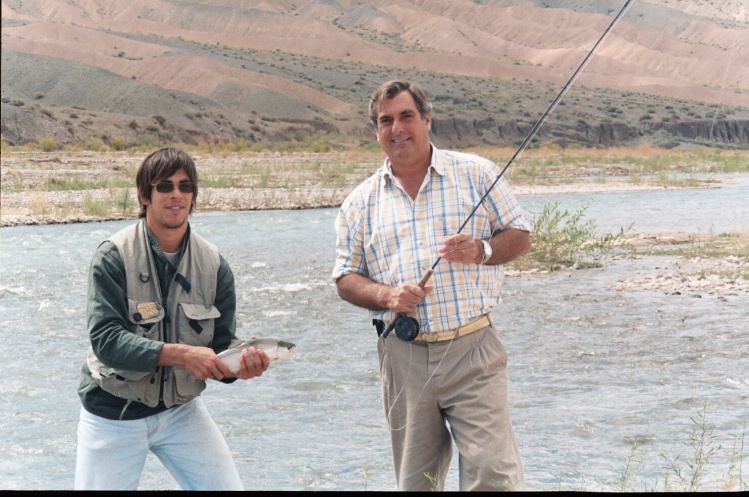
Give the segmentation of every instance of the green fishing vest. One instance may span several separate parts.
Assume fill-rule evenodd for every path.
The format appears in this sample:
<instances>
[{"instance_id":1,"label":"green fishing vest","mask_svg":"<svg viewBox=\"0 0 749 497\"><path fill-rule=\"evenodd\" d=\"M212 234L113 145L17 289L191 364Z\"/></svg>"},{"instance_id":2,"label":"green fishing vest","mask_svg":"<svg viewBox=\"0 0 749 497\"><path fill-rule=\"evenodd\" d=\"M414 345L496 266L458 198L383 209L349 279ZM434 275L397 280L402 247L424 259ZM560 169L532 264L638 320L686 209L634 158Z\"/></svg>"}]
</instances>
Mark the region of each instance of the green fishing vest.
<instances>
[{"instance_id":1,"label":"green fishing vest","mask_svg":"<svg viewBox=\"0 0 749 497\"><path fill-rule=\"evenodd\" d=\"M220 257L217 247L197 234L190 234L173 280L169 284L168 301L163 303L157 270L148 235L145 220L117 232L110 240L116 245L125 267L127 288L129 331L143 337L168 343L178 343L196 346L210 346L214 333L214 320L221 315L214 305ZM109 368L97 359L90 344L87 361L93 378L102 389L116 396L155 407L161 399L167 407L188 402L198 396L206 388L206 382L190 376L184 366L158 367L155 373Z\"/></svg>"}]
</instances>

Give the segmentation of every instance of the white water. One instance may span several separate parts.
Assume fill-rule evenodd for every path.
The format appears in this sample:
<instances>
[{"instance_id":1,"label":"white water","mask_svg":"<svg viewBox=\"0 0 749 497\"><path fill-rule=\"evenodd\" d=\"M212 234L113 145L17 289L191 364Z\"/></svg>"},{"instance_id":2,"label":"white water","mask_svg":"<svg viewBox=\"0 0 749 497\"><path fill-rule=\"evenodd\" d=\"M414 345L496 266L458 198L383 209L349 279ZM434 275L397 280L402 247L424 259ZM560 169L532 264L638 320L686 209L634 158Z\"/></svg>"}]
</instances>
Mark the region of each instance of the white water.
<instances>
[{"instance_id":1,"label":"white water","mask_svg":"<svg viewBox=\"0 0 749 497\"><path fill-rule=\"evenodd\" d=\"M662 260L649 258L614 262L606 268L506 278L503 294L505 301L494 313L509 355L512 415L530 490L615 490L634 442L638 444L628 490L662 490L666 475L673 486L678 483L662 453L682 465L694 452L686 445L705 404L716 450L700 489L730 490L731 467L743 462L743 485L749 481L747 425L749 413L749 297L732 295L727 300L613 290L614 283L639 271L653 270ZM275 364L259 379L229 385L211 384L203 397L228 441L247 490L395 490L388 435L381 402L375 336L366 312L339 301L329 278L334 256L333 209L195 215L193 228L218 245L235 271L239 301L239 336L275 336L297 343L297 357ZM131 221L74 225L4 228L0 231L0 375L1 485L3 489L50 490L72 489L79 404L76 392L79 371L86 352L85 297L89 260L99 242ZM635 223L635 232L747 231L749 224L747 185L738 188L520 198L531 214L540 212L543 203L559 200L570 212L592 199L588 213L605 233ZM149 458L141 483L141 489L170 489L178 487L156 459ZM454 460L446 487L457 490L457 464Z\"/></svg>"}]
</instances>

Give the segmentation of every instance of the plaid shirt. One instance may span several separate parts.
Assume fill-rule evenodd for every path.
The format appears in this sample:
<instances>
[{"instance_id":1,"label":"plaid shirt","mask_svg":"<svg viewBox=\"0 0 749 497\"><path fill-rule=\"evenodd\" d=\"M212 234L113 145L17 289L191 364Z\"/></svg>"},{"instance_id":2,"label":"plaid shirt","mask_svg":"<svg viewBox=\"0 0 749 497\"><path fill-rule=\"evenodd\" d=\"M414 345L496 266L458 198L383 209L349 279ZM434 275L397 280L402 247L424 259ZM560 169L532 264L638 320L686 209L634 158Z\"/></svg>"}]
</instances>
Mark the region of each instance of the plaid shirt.
<instances>
[{"instance_id":1,"label":"plaid shirt","mask_svg":"<svg viewBox=\"0 0 749 497\"><path fill-rule=\"evenodd\" d=\"M337 258L332 274L333 282L347 274L358 273L384 285L395 286L408 282L417 283L439 256L438 250L445 237L455 234L501 171L493 162L475 155L439 150L432 146L432 158L428 172L415 201L404 191L393 174L388 159L374 174L355 189L343 203L335 221ZM500 290L504 274L502 265L480 265L472 263L450 263L441 261L435 268L429 284L435 289L425 297L411 316L418 319L422 333L453 330L488 312L501 301ZM494 234L509 227L531 232L531 227L523 217L521 209L503 177L498 182L462 231L478 239L489 239ZM390 322L396 314L386 309L372 312L373 318Z\"/></svg>"}]
</instances>

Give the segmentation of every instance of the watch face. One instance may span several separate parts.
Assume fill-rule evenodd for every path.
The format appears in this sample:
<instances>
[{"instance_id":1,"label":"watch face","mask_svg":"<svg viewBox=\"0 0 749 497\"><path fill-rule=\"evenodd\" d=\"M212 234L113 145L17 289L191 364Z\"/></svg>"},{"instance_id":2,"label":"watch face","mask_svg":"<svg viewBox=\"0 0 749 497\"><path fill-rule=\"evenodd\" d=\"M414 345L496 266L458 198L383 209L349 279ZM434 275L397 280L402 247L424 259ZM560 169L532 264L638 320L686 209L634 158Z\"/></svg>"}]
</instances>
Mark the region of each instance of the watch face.
<instances>
[{"instance_id":1,"label":"watch face","mask_svg":"<svg viewBox=\"0 0 749 497\"><path fill-rule=\"evenodd\" d=\"M484 256L482 262L483 263L487 262L491 256L492 254L492 248L488 241L484 240L482 240L482 242L484 250Z\"/></svg>"}]
</instances>

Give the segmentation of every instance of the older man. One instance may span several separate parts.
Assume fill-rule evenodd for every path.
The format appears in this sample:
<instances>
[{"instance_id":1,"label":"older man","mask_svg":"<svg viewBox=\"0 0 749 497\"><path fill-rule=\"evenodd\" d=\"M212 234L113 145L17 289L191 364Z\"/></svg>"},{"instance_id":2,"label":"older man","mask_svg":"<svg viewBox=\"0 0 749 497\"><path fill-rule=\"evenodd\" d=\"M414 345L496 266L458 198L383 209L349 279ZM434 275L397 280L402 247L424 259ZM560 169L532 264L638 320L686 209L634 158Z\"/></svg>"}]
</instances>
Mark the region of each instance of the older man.
<instances>
[{"instance_id":1,"label":"older man","mask_svg":"<svg viewBox=\"0 0 749 497\"><path fill-rule=\"evenodd\" d=\"M371 95L369 110L378 142L387 156L382 167L353 191L343 203L336 219L337 258L332 276L341 299L371 310L380 337L378 345L385 412L389 423L397 483L400 491L442 490L452 455L452 439L459 450L460 490L524 489L523 469L509 415L507 355L492 321L492 310L501 300L502 265L526 253L530 247L530 228L504 178L493 186L500 170L490 161L474 155L439 150L430 142L431 108L426 94L418 85L403 81L389 81ZM438 257L445 262L436 268L430 286L417 283ZM406 325L401 332L382 334L398 316ZM486 191L488 195L460 233L460 228Z\"/></svg>"}]
</instances>

